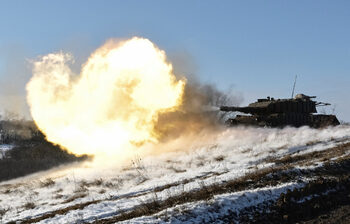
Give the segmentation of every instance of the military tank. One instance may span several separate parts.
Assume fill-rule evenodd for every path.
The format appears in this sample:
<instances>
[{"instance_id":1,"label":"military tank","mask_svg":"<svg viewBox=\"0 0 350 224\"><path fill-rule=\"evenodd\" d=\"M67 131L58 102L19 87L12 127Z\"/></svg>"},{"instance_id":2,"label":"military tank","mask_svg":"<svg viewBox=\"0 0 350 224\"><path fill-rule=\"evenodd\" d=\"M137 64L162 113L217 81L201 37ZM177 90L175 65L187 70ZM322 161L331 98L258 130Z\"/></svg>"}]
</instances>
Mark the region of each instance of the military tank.
<instances>
[{"instance_id":1,"label":"military tank","mask_svg":"<svg viewBox=\"0 0 350 224\"><path fill-rule=\"evenodd\" d=\"M265 127L277 127L292 126L296 127L305 126L309 126L315 128L320 128L333 125L338 125L340 124L335 115L316 114L318 106L325 106L330 105L329 103L317 102L313 100L317 96L309 96L302 94L297 94L294 98L286 99L276 99L269 97L263 99L259 99L255 102L250 104L246 107L221 106L219 110L227 112L239 112L251 115L243 115L239 114L234 118L229 118L225 123L230 126L241 125L249 125Z\"/></svg>"}]
</instances>

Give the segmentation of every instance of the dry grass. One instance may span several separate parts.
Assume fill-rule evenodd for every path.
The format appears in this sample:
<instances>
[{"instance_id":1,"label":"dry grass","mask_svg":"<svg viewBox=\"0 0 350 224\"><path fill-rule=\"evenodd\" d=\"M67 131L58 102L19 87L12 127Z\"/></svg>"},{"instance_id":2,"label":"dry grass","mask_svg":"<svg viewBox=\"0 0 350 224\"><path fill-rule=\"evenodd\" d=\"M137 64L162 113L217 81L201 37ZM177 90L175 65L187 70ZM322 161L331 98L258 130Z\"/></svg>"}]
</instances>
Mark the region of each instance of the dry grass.
<instances>
[{"instance_id":1,"label":"dry grass","mask_svg":"<svg viewBox=\"0 0 350 224\"><path fill-rule=\"evenodd\" d=\"M180 169L173 166L170 166L167 168L175 172L176 173L182 173L187 171L184 169Z\"/></svg>"},{"instance_id":2,"label":"dry grass","mask_svg":"<svg viewBox=\"0 0 350 224\"><path fill-rule=\"evenodd\" d=\"M70 211L75 210L82 209L87 206L91 204L94 204L100 202L100 200L94 200L96 201L91 201L83 203L81 203L66 207L52 212L49 212L39 217L38 217L31 219L25 220L21 220L20 223L23 224L36 223L42 220L48 219L53 217L57 215L61 215L65 214ZM17 222L12 222L15 223Z\"/></svg>"},{"instance_id":3,"label":"dry grass","mask_svg":"<svg viewBox=\"0 0 350 224\"><path fill-rule=\"evenodd\" d=\"M22 206L24 208L28 210L31 209L33 209L37 206L32 202L28 202Z\"/></svg>"},{"instance_id":4,"label":"dry grass","mask_svg":"<svg viewBox=\"0 0 350 224\"><path fill-rule=\"evenodd\" d=\"M213 159L218 162L220 162L224 160L226 158L222 155L218 156Z\"/></svg>"},{"instance_id":5,"label":"dry grass","mask_svg":"<svg viewBox=\"0 0 350 224\"><path fill-rule=\"evenodd\" d=\"M349 210L348 210L350 202L349 198L350 188L350 183L349 174L329 179L325 179L321 176L315 180L308 182L303 188L290 190L285 193L282 193L278 199L271 205L269 207L270 212L261 212L261 209L254 212L251 210L247 210L244 215L241 215L239 222L246 223L297 223L349 223ZM338 208L345 208L345 211L337 211ZM334 217L330 217L335 209L337 214L333 213Z\"/></svg>"},{"instance_id":6,"label":"dry grass","mask_svg":"<svg viewBox=\"0 0 350 224\"><path fill-rule=\"evenodd\" d=\"M313 141L310 141L306 143L306 146L310 146L322 143L322 141L318 141L317 140Z\"/></svg>"},{"instance_id":7,"label":"dry grass","mask_svg":"<svg viewBox=\"0 0 350 224\"><path fill-rule=\"evenodd\" d=\"M1 208L0 211L0 218L4 216L10 209L11 208Z\"/></svg>"},{"instance_id":8,"label":"dry grass","mask_svg":"<svg viewBox=\"0 0 350 224\"><path fill-rule=\"evenodd\" d=\"M40 185L42 187L49 187L54 185L55 183L55 181L50 178L46 179L46 180L41 182Z\"/></svg>"},{"instance_id":9,"label":"dry grass","mask_svg":"<svg viewBox=\"0 0 350 224\"><path fill-rule=\"evenodd\" d=\"M68 203L76 200L77 199L86 197L88 195L85 193L78 193L76 194L71 197L70 197L63 202L64 203Z\"/></svg>"},{"instance_id":10,"label":"dry grass","mask_svg":"<svg viewBox=\"0 0 350 224\"><path fill-rule=\"evenodd\" d=\"M85 193L89 191L87 187L83 185L79 185L81 186L79 187L73 191L75 192L73 193Z\"/></svg>"},{"instance_id":11,"label":"dry grass","mask_svg":"<svg viewBox=\"0 0 350 224\"><path fill-rule=\"evenodd\" d=\"M64 197L65 196L61 194L57 194L52 198L56 199L60 199Z\"/></svg>"},{"instance_id":12,"label":"dry grass","mask_svg":"<svg viewBox=\"0 0 350 224\"><path fill-rule=\"evenodd\" d=\"M345 153L350 149L350 143L345 143L347 144L342 144L330 149L321 151L317 151L300 155L294 155L296 156L288 155L287 155L281 158L278 158L270 157L265 160L265 162L273 162L277 164L278 165L282 164L286 164L286 165L294 163L296 165L301 165L305 163L305 161L309 161L307 162L318 160L324 160L327 158L332 158L343 155Z\"/></svg>"},{"instance_id":13,"label":"dry grass","mask_svg":"<svg viewBox=\"0 0 350 224\"><path fill-rule=\"evenodd\" d=\"M58 193L63 192L63 189L61 188L58 189L54 192Z\"/></svg>"},{"instance_id":14,"label":"dry grass","mask_svg":"<svg viewBox=\"0 0 350 224\"><path fill-rule=\"evenodd\" d=\"M132 161L133 166L137 173L138 179L138 180L137 184L141 184L150 179L147 173L147 171L145 167L142 162L141 158L138 157L133 160Z\"/></svg>"},{"instance_id":15,"label":"dry grass","mask_svg":"<svg viewBox=\"0 0 350 224\"><path fill-rule=\"evenodd\" d=\"M79 187L81 188L85 188L90 186L88 182L85 180L83 180L79 182Z\"/></svg>"},{"instance_id":16,"label":"dry grass","mask_svg":"<svg viewBox=\"0 0 350 224\"><path fill-rule=\"evenodd\" d=\"M98 178L100 179L97 179L92 182L91 181L91 185L97 186L101 186L103 183L103 182L102 178Z\"/></svg>"},{"instance_id":17,"label":"dry grass","mask_svg":"<svg viewBox=\"0 0 350 224\"><path fill-rule=\"evenodd\" d=\"M205 162L204 164L204 161L200 161L197 163L196 164L197 167L201 167L204 166Z\"/></svg>"},{"instance_id":18,"label":"dry grass","mask_svg":"<svg viewBox=\"0 0 350 224\"><path fill-rule=\"evenodd\" d=\"M8 194L12 192L10 187L8 188L4 191L3 190L3 194Z\"/></svg>"},{"instance_id":19,"label":"dry grass","mask_svg":"<svg viewBox=\"0 0 350 224\"><path fill-rule=\"evenodd\" d=\"M117 186L111 182L106 182L102 184L104 185L102 186L110 188Z\"/></svg>"},{"instance_id":20,"label":"dry grass","mask_svg":"<svg viewBox=\"0 0 350 224\"><path fill-rule=\"evenodd\" d=\"M250 148L243 150L242 153L247 153L252 151L252 149Z\"/></svg>"},{"instance_id":21,"label":"dry grass","mask_svg":"<svg viewBox=\"0 0 350 224\"><path fill-rule=\"evenodd\" d=\"M141 175L140 175L138 179L137 184L141 184L147 181L148 179L149 181L149 177L148 177Z\"/></svg>"}]
</instances>

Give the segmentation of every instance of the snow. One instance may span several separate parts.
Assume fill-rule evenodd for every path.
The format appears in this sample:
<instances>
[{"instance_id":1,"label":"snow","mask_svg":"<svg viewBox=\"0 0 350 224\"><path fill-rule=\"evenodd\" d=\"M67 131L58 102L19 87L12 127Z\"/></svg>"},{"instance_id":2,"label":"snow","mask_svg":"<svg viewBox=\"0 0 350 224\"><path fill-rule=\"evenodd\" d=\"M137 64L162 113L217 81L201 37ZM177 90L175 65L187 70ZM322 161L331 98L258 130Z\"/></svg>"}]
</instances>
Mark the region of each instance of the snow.
<instances>
[{"instance_id":1,"label":"snow","mask_svg":"<svg viewBox=\"0 0 350 224\"><path fill-rule=\"evenodd\" d=\"M288 189L292 190L297 188L301 188L305 184L292 182L290 183L284 184L272 187L268 187L225 194L217 195L210 201L201 201L183 204L169 209L165 212L164 211L152 216L145 216L126 221L120 223L214 223L220 223L220 219L230 214L234 213L238 214L242 209L261 204L267 201L272 201L277 199L281 193L286 193ZM179 215L178 211L182 211L183 215Z\"/></svg>"},{"instance_id":2,"label":"snow","mask_svg":"<svg viewBox=\"0 0 350 224\"><path fill-rule=\"evenodd\" d=\"M318 130L305 127L299 128L274 129L237 127L228 129L202 136L200 134L189 141L179 141L173 144L162 144L155 146L161 153L145 154L135 158L127 163L110 166L96 166L90 163L75 164L0 183L0 209L10 209L2 218L2 222L6 222L40 216L51 211L86 202L92 201L96 202L81 209L70 211L64 214L43 220L39 223L73 223L83 220L88 222L96 219L112 217L123 211L131 210L136 206L153 199L156 187L158 189L156 193L158 199L162 200L185 191L189 192L200 188L201 184L210 185L235 179L251 172L275 165L266 159L272 157L280 157L324 150L350 141L350 126L341 125L336 127L332 127ZM302 185L294 183L288 183L284 185L214 196L213 203L220 207L217 213L210 215L223 216L228 212L229 207L238 211L246 206L250 206L270 198L276 198L280 193ZM198 216L212 207L205 202L196 202L182 205L166 210L170 212L178 209L189 210L194 214L191 220L195 222L199 219L207 220L211 217ZM132 221L142 223L152 223L161 221L155 216L138 218ZM34 202L35 208L26 210L23 206L29 202ZM50 186L42 186L49 177L55 183ZM95 182L101 179L103 183L80 187L86 183ZM67 202L70 198L84 193L83 197ZM181 222L181 216L174 216L173 222Z\"/></svg>"}]
</instances>

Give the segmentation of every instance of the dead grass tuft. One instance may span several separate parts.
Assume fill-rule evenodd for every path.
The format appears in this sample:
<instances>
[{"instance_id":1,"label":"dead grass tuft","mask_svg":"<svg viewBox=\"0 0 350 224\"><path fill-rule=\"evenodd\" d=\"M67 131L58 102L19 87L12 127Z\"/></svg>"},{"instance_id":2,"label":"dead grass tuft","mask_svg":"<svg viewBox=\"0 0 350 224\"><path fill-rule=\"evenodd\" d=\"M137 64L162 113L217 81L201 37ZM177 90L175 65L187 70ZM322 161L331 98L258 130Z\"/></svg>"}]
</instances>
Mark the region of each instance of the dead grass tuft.
<instances>
[{"instance_id":1,"label":"dead grass tuft","mask_svg":"<svg viewBox=\"0 0 350 224\"><path fill-rule=\"evenodd\" d=\"M117 186L111 182L106 182L102 184L104 185L102 186L110 188Z\"/></svg>"},{"instance_id":2,"label":"dead grass tuft","mask_svg":"<svg viewBox=\"0 0 350 224\"><path fill-rule=\"evenodd\" d=\"M180 169L173 166L171 166L167 168L169 168L169 169L174 171L176 173L182 173L187 171L184 169Z\"/></svg>"},{"instance_id":3,"label":"dead grass tuft","mask_svg":"<svg viewBox=\"0 0 350 224\"><path fill-rule=\"evenodd\" d=\"M222 155L218 156L213 159L218 162L220 162L224 160L226 158Z\"/></svg>"},{"instance_id":4,"label":"dead grass tuft","mask_svg":"<svg viewBox=\"0 0 350 224\"><path fill-rule=\"evenodd\" d=\"M10 209L11 208L1 208L0 211L0 218L4 216Z\"/></svg>"},{"instance_id":5,"label":"dead grass tuft","mask_svg":"<svg viewBox=\"0 0 350 224\"><path fill-rule=\"evenodd\" d=\"M12 192L11 189L12 188L7 188L4 192L3 190L3 194L8 194Z\"/></svg>"},{"instance_id":6,"label":"dead grass tuft","mask_svg":"<svg viewBox=\"0 0 350 224\"><path fill-rule=\"evenodd\" d=\"M132 162L133 170L136 171L136 175L135 173L130 173L129 175L130 179L134 179L136 180L136 184L141 184L150 179L147 173L147 171L145 167L142 162L142 159L138 157L137 157L130 162Z\"/></svg>"},{"instance_id":7,"label":"dead grass tuft","mask_svg":"<svg viewBox=\"0 0 350 224\"><path fill-rule=\"evenodd\" d=\"M104 183L103 182L102 178L100 178L95 180L90 184L96 186L100 186Z\"/></svg>"},{"instance_id":8,"label":"dead grass tuft","mask_svg":"<svg viewBox=\"0 0 350 224\"><path fill-rule=\"evenodd\" d=\"M246 149L245 149L241 152L244 153L248 153L252 151L252 149L250 148Z\"/></svg>"},{"instance_id":9,"label":"dead grass tuft","mask_svg":"<svg viewBox=\"0 0 350 224\"><path fill-rule=\"evenodd\" d=\"M37 206L32 202L27 202L27 203L23 205L23 209L24 208L28 210L29 209L33 209Z\"/></svg>"},{"instance_id":10,"label":"dead grass tuft","mask_svg":"<svg viewBox=\"0 0 350 224\"><path fill-rule=\"evenodd\" d=\"M62 190L64 189L60 188L56 190L55 193L59 193L64 191Z\"/></svg>"},{"instance_id":11,"label":"dead grass tuft","mask_svg":"<svg viewBox=\"0 0 350 224\"><path fill-rule=\"evenodd\" d=\"M201 167L204 166L204 161L198 161L200 162L196 163L197 167Z\"/></svg>"},{"instance_id":12,"label":"dead grass tuft","mask_svg":"<svg viewBox=\"0 0 350 224\"><path fill-rule=\"evenodd\" d=\"M84 185L80 185L80 187L76 189L75 189L74 193L83 193L88 192L88 188Z\"/></svg>"},{"instance_id":13,"label":"dead grass tuft","mask_svg":"<svg viewBox=\"0 0 350 224\"><path fill-rule=\"evenodd\" d=\"M59 199L63 198L63 195L61 194L56 194L54 197L54 199Z\"/></svg>"},{"instance_id":14,"label":"dead grass tuft","mask_svg":"<svg viewBox=\"0 0 350 224\"><path fill-rule=\"evenodd\" d=\"M50 178L45 179L47 180L41 182L40 186L43 187L49 187L54 185L55 183L55 181Z\"/></svg>"},{"instance_id":15,"label":"dead grass tuft","mask_svg":"<svg viewBox=\"0 0 350 224\"><path fill-rule=\"evenodd\" d=\"M83 180L82 181L81 180L79 184L80 188L86 188L90 186L90 185L87 181Z\"/></svg>"},{"instance_id":16,"label":"dead grass tuft","mask_svg":"<svg viewBox=\"0 0 350 224\"><path fill-rule=\"evenodd\" d=\"M82 198L87 196L87 194L85 193L79 193L77 194L76 194L71 197L70 197L63 202L64 203L68 203L76 200L77 199Z\"/></svg>"}]
</instances>

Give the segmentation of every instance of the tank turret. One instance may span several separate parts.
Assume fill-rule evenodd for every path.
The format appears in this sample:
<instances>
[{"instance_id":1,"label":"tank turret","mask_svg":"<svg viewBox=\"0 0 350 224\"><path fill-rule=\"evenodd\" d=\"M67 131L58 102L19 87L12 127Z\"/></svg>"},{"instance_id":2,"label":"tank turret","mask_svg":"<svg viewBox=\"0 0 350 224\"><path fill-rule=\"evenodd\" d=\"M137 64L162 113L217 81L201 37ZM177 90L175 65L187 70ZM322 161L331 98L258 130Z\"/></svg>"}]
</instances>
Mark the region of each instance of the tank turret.
<instances>
[{"instance_id":1,"label":"tank turret","mask_svg":"<svg viewBox=\"0 0 350 224\"><path fill-rule=\"evenodd\" d=\"M317 106L331 105L327 103L312 101L317 96L309 96L302 94L297 94L294 98L288 99L276 99L269 97L262 99L258 99L256 102L252 103L245 107L241 107L221 106L219 110L227 112L239 112L251 115L238 115L234 118L227 119L226 123L230 125L240 125L238 124L277 127L286 126L288 125L297 127L306 125L316 128L331 125L338 125L339 123L338 119L333 115L325 115L317 114Z\"/></svg>"}]
</instances>

